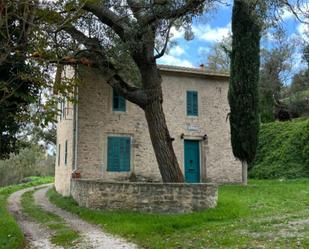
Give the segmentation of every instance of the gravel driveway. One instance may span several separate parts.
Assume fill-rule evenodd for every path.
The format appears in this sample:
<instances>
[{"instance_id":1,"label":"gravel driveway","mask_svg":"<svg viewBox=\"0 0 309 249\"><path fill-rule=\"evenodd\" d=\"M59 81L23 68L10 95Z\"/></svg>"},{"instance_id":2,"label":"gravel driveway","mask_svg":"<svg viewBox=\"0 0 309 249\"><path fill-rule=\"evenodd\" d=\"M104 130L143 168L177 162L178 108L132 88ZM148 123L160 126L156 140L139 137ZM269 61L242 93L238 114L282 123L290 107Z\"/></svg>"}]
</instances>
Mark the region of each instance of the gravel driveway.
<instances>
[{"instance_id":1,"label":"gravel driveway","mask_svg":"<svg viewBox=\"0 0 309 249\"><path fill-rule=\"evenodd\" d=\"M81 240L77 246L73 248L98 249L137 249L138 247L134 244L127 241L121 238L107 233L103 231L98 227L82 220L75 215L61 209L50 203L45 194L52 185L44 186L34 187L15 192L9 197L8 204L8 209L14 216L25 235L27 242L27 248L36 249L62 249L62 247L55 246L49 242L52 235L52 232L43 226L34 222L25 215L22 212L20 201L21 195L26 192L38 189L34 194L34 198L37 205L41 206L42 208L63 218L67 224L69 226L80 234Z\"/></svg>"}]
</instances>

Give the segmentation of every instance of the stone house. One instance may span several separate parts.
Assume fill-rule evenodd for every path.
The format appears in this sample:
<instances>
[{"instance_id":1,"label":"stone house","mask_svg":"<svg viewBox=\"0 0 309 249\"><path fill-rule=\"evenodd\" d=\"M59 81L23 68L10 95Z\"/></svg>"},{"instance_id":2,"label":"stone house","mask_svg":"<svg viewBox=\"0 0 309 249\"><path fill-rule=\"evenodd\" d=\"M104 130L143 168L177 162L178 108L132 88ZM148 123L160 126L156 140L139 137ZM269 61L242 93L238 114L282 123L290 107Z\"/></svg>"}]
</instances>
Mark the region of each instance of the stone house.
<instances>
[{"instance_id":1,"label":"stone house","mask_svg":"<svg viewBox=\"0 0 309 249\"><path fill-rule=\"evenodd\" d=\"M152 146L143 110L118 95L106 82L104 77L90 70L86 70L82 75L82 81L77 90L78 104L62 103L61 107L63 111L59 118L57 128L57 156L55 174L55 186L57 191L64 195L70 195L72 171L79 170L82 179L99 179L109 181L128 181L132 180L152 182L160 182L161 178ZM240 161L236 160L232 153L228 118L229 108L227 97L229 76L224 74L207 72L203 67L198 69L168 66L160 66L164 99L163 106L168 127L171 134L176 155L187 182L191 183L208 182L224 183L226 182L242 182L242 167Z\"/></svg>"}]
</instances>

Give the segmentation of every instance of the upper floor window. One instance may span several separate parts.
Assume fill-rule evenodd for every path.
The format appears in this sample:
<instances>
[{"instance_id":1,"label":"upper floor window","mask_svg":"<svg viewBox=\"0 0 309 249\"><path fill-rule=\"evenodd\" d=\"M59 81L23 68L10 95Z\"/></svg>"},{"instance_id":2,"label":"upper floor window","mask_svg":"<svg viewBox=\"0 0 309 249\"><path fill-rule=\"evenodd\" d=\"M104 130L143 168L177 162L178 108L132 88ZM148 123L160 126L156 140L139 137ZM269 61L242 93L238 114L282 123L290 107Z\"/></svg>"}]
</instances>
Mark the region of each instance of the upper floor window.
<instances>
[{"instance_id":1,"label":"upper floor window","mask_svg":"<svg viewBox=\"0 0 309 249\"><path fill-rule=\"evenodd\" d=\"M187 91L187 115L190 116L198 116L198 92L196 91Z\"/></svg>"},{"instance_id":2,"label":"upper floor window","mask_svg":"<svg viewBox=\"0 0 309 249\"><path fill-rule=\"evenodd\" d=\"M60 166L60 161L61 157L60 156L61 150L61 146L62 145L58 144L58 166Z\"/></svg>"},{"instance_id":3,"label":"upper floor window","mask_svg":"<svg viewBox=\"0 0 309 249\"><path fill-rule=\"evenodd\" d=\"M65 141L65 145L64 160L64 164L67 165L68 151L68 140Z\"/></svg>"},{"instance_id":4,"label":"upper floor window","mask_svg":"<svg viewBox=\"0 0 309 249\"><path fill-rule=\"evenodd\" d=\"M60 122L61 120L66 118L66 113L67 109L66 107L67 103L66 98L63 98L60 102L60 108L61 114L60 112L59 116Z\"/></svg>"},{"instance_id":5,"label":"upper floor window","mask_svg":"<svg viewBox=\"0 0 309 249\"><path fill-rule=\"evenodd\" d=\"M116 90L113 90L113 101L112 105L113 107L113 111L125 112L126 110L126 101L124 97L119 94Z\"/></svg>"}]
</instances>

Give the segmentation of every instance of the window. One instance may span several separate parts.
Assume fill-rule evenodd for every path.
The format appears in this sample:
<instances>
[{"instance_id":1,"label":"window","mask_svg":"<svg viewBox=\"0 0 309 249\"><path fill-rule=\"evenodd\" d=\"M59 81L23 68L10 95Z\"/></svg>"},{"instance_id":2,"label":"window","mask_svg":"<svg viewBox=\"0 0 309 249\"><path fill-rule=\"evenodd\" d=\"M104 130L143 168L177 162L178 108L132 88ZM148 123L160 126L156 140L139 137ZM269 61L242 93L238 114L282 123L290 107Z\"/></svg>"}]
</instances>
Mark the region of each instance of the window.
<instances>
[{"instance_id":1,"label":"window","mask_svg":"<svg viewBox=\"0 0 309 249\"><path fill-rule=\"evenodd\" d=\"M198 95L197 91L187 91L187 115L190 116L198 116Z\"/></svg>"},{"instance_id":2,"label":"window","mask_svg":"<svg viewBox=\"0 0 309 249\"><path fill-rule=\"evenodd\" d=\"M118 94L116 90L113 90L113 111L117 111L124 112L126 111L126 101L124 97Z\"/></svg>"},{"instance_id":3,"label":"window","mask_svg":"<svg viewBox=\"0 0 309 249\"><path fill-rule=\"evenodd\" d=\"M125 172L130 171L131 146L131 138L129 137L115 137L111 136L113 137L108 137L108 148L107 155L108 153L107 162L107 171L118 172Z\"/></svg>"},{"instance_id":4,"label":"window","mask_svg":"<svg viewBox=\"0 0 309 249\"><path fill-rule=\"evenodd\" d=\"M61 156L60 158L61 147L59 143L58 148L58 166L60 166L60 162Z\"/></svg>"},{"instance_id":5,"label":"window","mask_svg":"<svg viewBox=\"0 0 309 249\"><path fill-rule=\"evenodd\" d=\"M64 160L65 165L67 165L67 161L68 149L68 142L66 139L65 143L65 147Z\"/></svg>"},{"instance_id":6,"label":"window","mask_svg":"<svg viewBox=\"0 0 309 249\"><path fill-rule=\"evenodd\" d=\"M62 120L62 116L63 104L61 100L60 105L60 111L61 109L59 116L60 122Z\"/></svg>"}]
</instances>

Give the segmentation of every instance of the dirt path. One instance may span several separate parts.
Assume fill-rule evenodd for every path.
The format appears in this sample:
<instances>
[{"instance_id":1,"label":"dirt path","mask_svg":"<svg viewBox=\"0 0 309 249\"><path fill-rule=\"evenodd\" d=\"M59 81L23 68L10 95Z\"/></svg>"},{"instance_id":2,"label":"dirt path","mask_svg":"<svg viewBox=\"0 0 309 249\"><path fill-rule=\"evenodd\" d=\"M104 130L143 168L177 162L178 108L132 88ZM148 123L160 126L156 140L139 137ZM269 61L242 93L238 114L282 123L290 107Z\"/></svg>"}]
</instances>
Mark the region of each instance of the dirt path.
<instances>
[{"instance_id":1,"label":"dirt path","mask_svg":"<svg viewBox=\"0 0 309 249\"><path fill-rule=\"evenodd\" d=\"M41 206L42 208L55 214L63 218L72 229L80 233L82 238L77 245L70 249L87 249L137 249L137 246L118 237L106 233L96 226L88 223L78 218L78 217L59 208L50 203L48 199L45 195L47 190L52 186L48 184L46 185L42 185L21 190L14 193L8 198L8 210L13 215L20 226L25 236L27 242L26 247L28 249L65 249L62 247L53 245L50 241L53 234L52 232L44 226L34 221L22 212L21 201L21 196L26 192L38 189L35 193L34 196L36 204Z\"/></svg>"},{"instance_id":2,"label":"dirt path","mask_svg":"<svg viewBox=\"0 0 309 249\"><path fill-rule=\"evenodd\" d=\"M25 236L27 243L26 248L33 249L63 249L62 247L56 246L51 243L50 240L52 233L43 226L33 221L28 217L22 213L22 209L20 201L22 195L26 192L34 190L39 187L31 187L31 188L24 189L16 192L11 195L8 200L8 208L9 212L13 215L20 226ZM41 187L47 185L41 185Z\"/></svg>"},{"instance_id":3,"label":"dirt path","mask_svg":"<svg viewBox=\"0 0 309 249\"><path fill-rule=\"evenodd\" d=\"M49 188L50 187L46 187L39 190L34 193L34 197L37 204L41 206L42 208L59 216L62 217L71 228L79 232L82 238L85 243L81 243L78 248L97 249L137 249L137 246L122 239L118 237L108 234L104 232L98 227L94 225L88 223L82 220L75 215L65 211L61 209L50 203L47 197L46 198L46 193Z\"/></svg>"}]
</instances>

